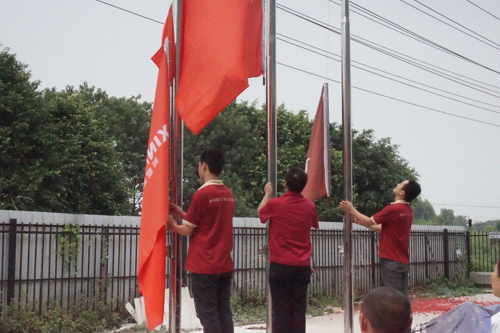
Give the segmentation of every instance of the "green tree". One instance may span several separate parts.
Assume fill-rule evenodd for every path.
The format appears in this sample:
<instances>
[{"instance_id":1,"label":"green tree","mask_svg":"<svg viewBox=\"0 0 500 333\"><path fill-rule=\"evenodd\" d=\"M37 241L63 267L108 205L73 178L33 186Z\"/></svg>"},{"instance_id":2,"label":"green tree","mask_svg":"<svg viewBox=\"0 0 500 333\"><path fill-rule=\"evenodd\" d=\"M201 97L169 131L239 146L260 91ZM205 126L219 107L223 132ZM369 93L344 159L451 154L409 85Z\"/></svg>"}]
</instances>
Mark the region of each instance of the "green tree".
<instances>
[{"instance_id":1,"label":"green tree","mask_svg":"<svg viewBox=\"0 0 500 333\"><path fill-rule=\"evenodd\" d=\"M414 219L417 220L432 220L436 215L435 211L431 203L426 199L417 198L412 202L412 206L414 214Z\"/></svg>"},{"instance_id":2,"label":"green tree","mask_svg":"<svg viewBox=\"0 0 500 333\"><path fill-rule=\"evenodd\" d=\"M40 166L43 162L44 144L42 137L46 120L45 115L42 111L40 94L38 91L39 81L31 81L31 74L26 65L17 60L15 54L10 53L9 49L5 48L0 51L0 209L35 209L33 202L33 194L40 185L43 173Z\"/></svg>"}]
</instances>

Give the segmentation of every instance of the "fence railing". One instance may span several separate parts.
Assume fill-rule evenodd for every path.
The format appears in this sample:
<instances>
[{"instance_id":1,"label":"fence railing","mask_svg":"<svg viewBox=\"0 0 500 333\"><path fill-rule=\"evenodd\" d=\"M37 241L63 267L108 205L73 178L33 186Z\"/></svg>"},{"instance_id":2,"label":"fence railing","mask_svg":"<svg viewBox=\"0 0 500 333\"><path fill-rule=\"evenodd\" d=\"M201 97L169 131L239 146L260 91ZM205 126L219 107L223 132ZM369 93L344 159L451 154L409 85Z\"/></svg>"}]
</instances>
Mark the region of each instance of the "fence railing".
<instances>
[{"instance_id":1,"label":"fence railing","mask_svg":"<svg viewBox=\"0 0 500 333\"><path fill-rule=\"evenodd\" d=\"M19 304L34 303L40 312L44 312L51 301L58 301L64 309L71 309L80 294L92 301L106 300L120 306L139 296L137 281L137 263L139 228L127 226L81 226L76 230L67 229L64 225L44 224L23 224L12 218L9 222L0 223L0 308L2 309L13 300ZM474 247L469 252L468 245L482 244L478 234L470 237L464 231L412 231L410 241L410 258L411 264L409 281L411 285L442 276L453 278L466 275L468 254L475 251ZM235 227L233 234L234 247L233 254L235 265L233 288L237 293L255 292L264 293L266 283L265 270L265 258L259 251L266 241L266 230L262 228L249 228ZM312 259L314 272L309 293L316 294L342 295L344 286L343 275L343 230L323 230L312 231L313 255ZM353 230L353 268L354 286L358 292L366 292L380 284L378 259L379 234L363 230ZM169 269L165 273L168 282ZM189 284L189 273L185 282Z\"/></svg>"},{"instance_id":2,"label":"fence railing","mask_svg":"<svg viewBox=\"0 0 500 333\"><path fill-rule=\"evenodd\" d=\"M470 242L471 246L470 257L470 267L472 271L485 272L493 272L495 264L497 263L500 258L500 233L497 231L472 231L470 234Z\"/></svg>"}]
</instances>

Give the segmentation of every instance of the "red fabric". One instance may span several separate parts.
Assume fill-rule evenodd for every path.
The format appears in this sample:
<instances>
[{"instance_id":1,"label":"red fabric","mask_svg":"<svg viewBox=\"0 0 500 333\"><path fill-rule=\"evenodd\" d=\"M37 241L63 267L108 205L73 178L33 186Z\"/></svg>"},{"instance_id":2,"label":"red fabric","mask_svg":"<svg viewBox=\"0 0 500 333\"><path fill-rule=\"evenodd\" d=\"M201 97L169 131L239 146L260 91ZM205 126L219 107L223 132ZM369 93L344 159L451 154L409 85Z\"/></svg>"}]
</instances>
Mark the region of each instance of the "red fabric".
<instances>
[{"instance_id":1,"label":"red fabric","mask_svg":"<svg viewBox=\"0 0 500 333\"><path fill-rule=\"evenodd\" d=\"M167 35L173 43L173 31L172 8L170 9L164 28L161 48L153 58L159 69L155 98L150 130L144 186L139 244L138 275L139 289L144 298L146 316L149 329L152 330L163 322L165 291L166 253L166 231L165 226L168 216L169 151L169 103L170 99L167 67L167 59L164 49L164 42Z\"/></svg>"},{"instance_id":2,"label":"red fabric","mask_svg":"<svg viewBox=\"0 0 500 333\"><path fill-rule=\"evenodd\" d=\"M381 224L382 228L379 249L379 257L408 264L409 264L409 241L413 217L413 211L409 204L402 203L397 203L386 206L381 212L374 215L373 218L377 224Z\"/></svg>"},{"instance_id":3,"label":"red fabric","mask_svg":"<svg viewBox=\"0 0 500 333\"><path fill-rule=\"evenodd\" d=\"M233 247L233 239L232 235L233 231L232 223L235 205L233 196L230 190L224 185L208 185L196 191L194 195L190 206L185 216L185 220L197 226L196 227L190 237L189 247L185 265L186 270L193 273L204 274L220 274L234 270L234 266L231 254Z\"/></svg>"},{"instance_id":4,"label":"red fabric","mask_svg":"<svg viewBox=\"0 0 500 333\"><path fill-rule=\"evenodd\" d=\"M305 198L299 193L289 191L279 198L271 198L259 212L259 217L262 223L266 223L269 219L269 239L270 261L279 264L294 266L306 266L310 265L311 248L310 233L312 228L319 229L318 217L315 205L311 200Z\"/></svg>"},{"instance_id":5,"label":"red fabric","mask_svg":"<svg viewBox=\"0 0 500 333\"><path fill-rule=\"evenodd\" d=\"M313 125L311 137L307 155L306 166L306 172L308 176L308 180L306 186L302 192L303 196L308 199L313 200L329 195L329 177L327 163L329 163L328 154L329 145L328 147L329 138L325 138L326 133L328 133L326 126L329 126L325 120L325 112L328 112L324 107L324 101L323 96L326 89L323 87L319 103Z\"/></svg>"},{"instance_id":6,"label":"red fabric","mask_svg":"<svg viewBox=\"0 0 500 333\"><path fill-rule=\"evenodd\" d=\"M262 74L262 5L260 0L248 1L204 0L184 0L182 10L179 86L176 96L176 107L180 116L184 121L187 127L196 135L231 102L248 87L248 78Z\"/></svg>"}]
</instances>

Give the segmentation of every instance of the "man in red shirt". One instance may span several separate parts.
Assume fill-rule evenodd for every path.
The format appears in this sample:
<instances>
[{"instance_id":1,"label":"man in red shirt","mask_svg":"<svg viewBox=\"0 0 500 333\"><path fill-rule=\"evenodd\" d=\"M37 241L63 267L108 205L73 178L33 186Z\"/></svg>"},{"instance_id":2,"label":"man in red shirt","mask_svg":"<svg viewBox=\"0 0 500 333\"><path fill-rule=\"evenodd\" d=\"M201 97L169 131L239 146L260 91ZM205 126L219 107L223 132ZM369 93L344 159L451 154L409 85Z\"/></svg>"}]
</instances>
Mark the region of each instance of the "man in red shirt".
<instances>
[{"instance_id":1,"label":"man in red shirt","mask_svg":"<svg viewBox=\"0 0 500 333\"><path fill-rule=\"evenodd\" d=\"M346 200L341 202L340 207L344 212L352 214L356 223L364 226L374 231L381 233L380 239L379 252L382 282L382 285L391 287L407 295L409 266L409 240L413 218L413 211L409 204L414 199L421 193L421 187L415 180L404 180L394 189L395 201L386 207L380 212L370 217L365 216L356 210L350 202Z\"/></svg>"},{"instance_id":2,"label":"man in red shirt","mask_svg":"<svg viewBox=\"0 0 500 333\"><path fill-rule=\"evenodd\" d=\"M265 195L258 209L259 216L262 223L269 223L269 242L270 262L269 283L272 300L272 323L273 333L305 333L305 316L307 305L307 289L310 282L311 270L310 266L311 246L310 236L311 228L319 229L317 210L313 202L303 197L301 193L307 182L307 175L301 168L292 168L286 173L284 185L287 193L278 198L272 198L272 188L270 182L264 187Z\"/></svg>"},{"instance_id":3,"label":"man in red shirt","mask_svg":"<svg viewBox=\"0 0 500 333\"><path fill-rule=\"evenodd\" d=\"M231 281L234 268L231 252L233 248L232 225L235 204L232 192L223 184L219 177L225 163L223 152L216 149L207 149L202 153L198 167L200 180L204 183L195 193L188 210L185 214L180 207L170 203L171 214L176 218L185 219L184 224L179 225L171 217L168 222L168 229L179 234L190 236L190 241L185 265L185 269L190 272L191 288L198 316L203 327L205 333L233 333L234 331L230 302Z\"/></svg>"}]
</instances>

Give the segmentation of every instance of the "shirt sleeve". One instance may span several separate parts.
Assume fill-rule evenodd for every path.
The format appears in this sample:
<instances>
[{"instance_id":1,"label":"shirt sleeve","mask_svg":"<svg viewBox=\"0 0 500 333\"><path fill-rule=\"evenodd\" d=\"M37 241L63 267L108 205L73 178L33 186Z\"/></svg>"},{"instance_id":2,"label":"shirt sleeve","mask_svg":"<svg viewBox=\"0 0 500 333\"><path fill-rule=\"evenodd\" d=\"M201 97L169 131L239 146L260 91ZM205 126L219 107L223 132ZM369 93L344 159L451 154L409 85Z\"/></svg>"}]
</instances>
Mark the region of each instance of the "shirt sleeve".
<instances>
[{"instance_id":1,"label":"shirt sleeve","mask_svg":"<svg viewBox=\"0 0 500 333\"><path fill-rule=\"evenodd\" d=\"M260 219L261 223L265 224L267 221L276 216L275 198L272 198L260 209L258 214Z\"/></svg>"},{"instance_id":2,"label":"shirt sleeve","mask_svg":"<svg viewBox=\"0 0 500 333\"><path fill-rule=\"evenodd\" d=\"M184 220L195 226L195 227L198 226L201 221L204 214L206 205L204 203L203 196L198 193L200 192L195 192L195 193L192 198L192 201L185 216Z\"/></svg>"},{"instance_id":3,"label":"shirt sleeve","mask_svg":"<svg viewBox=\"0 0 500 333\"><path fill-rule=\"evenodd\" d=\"M391 205L390 205L388 206L387 206L380 212L372 216L372 220L373 220L378 224L383 224L389 221L393 220L392 217L394 213L394 210L393 210Z\"/></svg>"}]
</instances>

